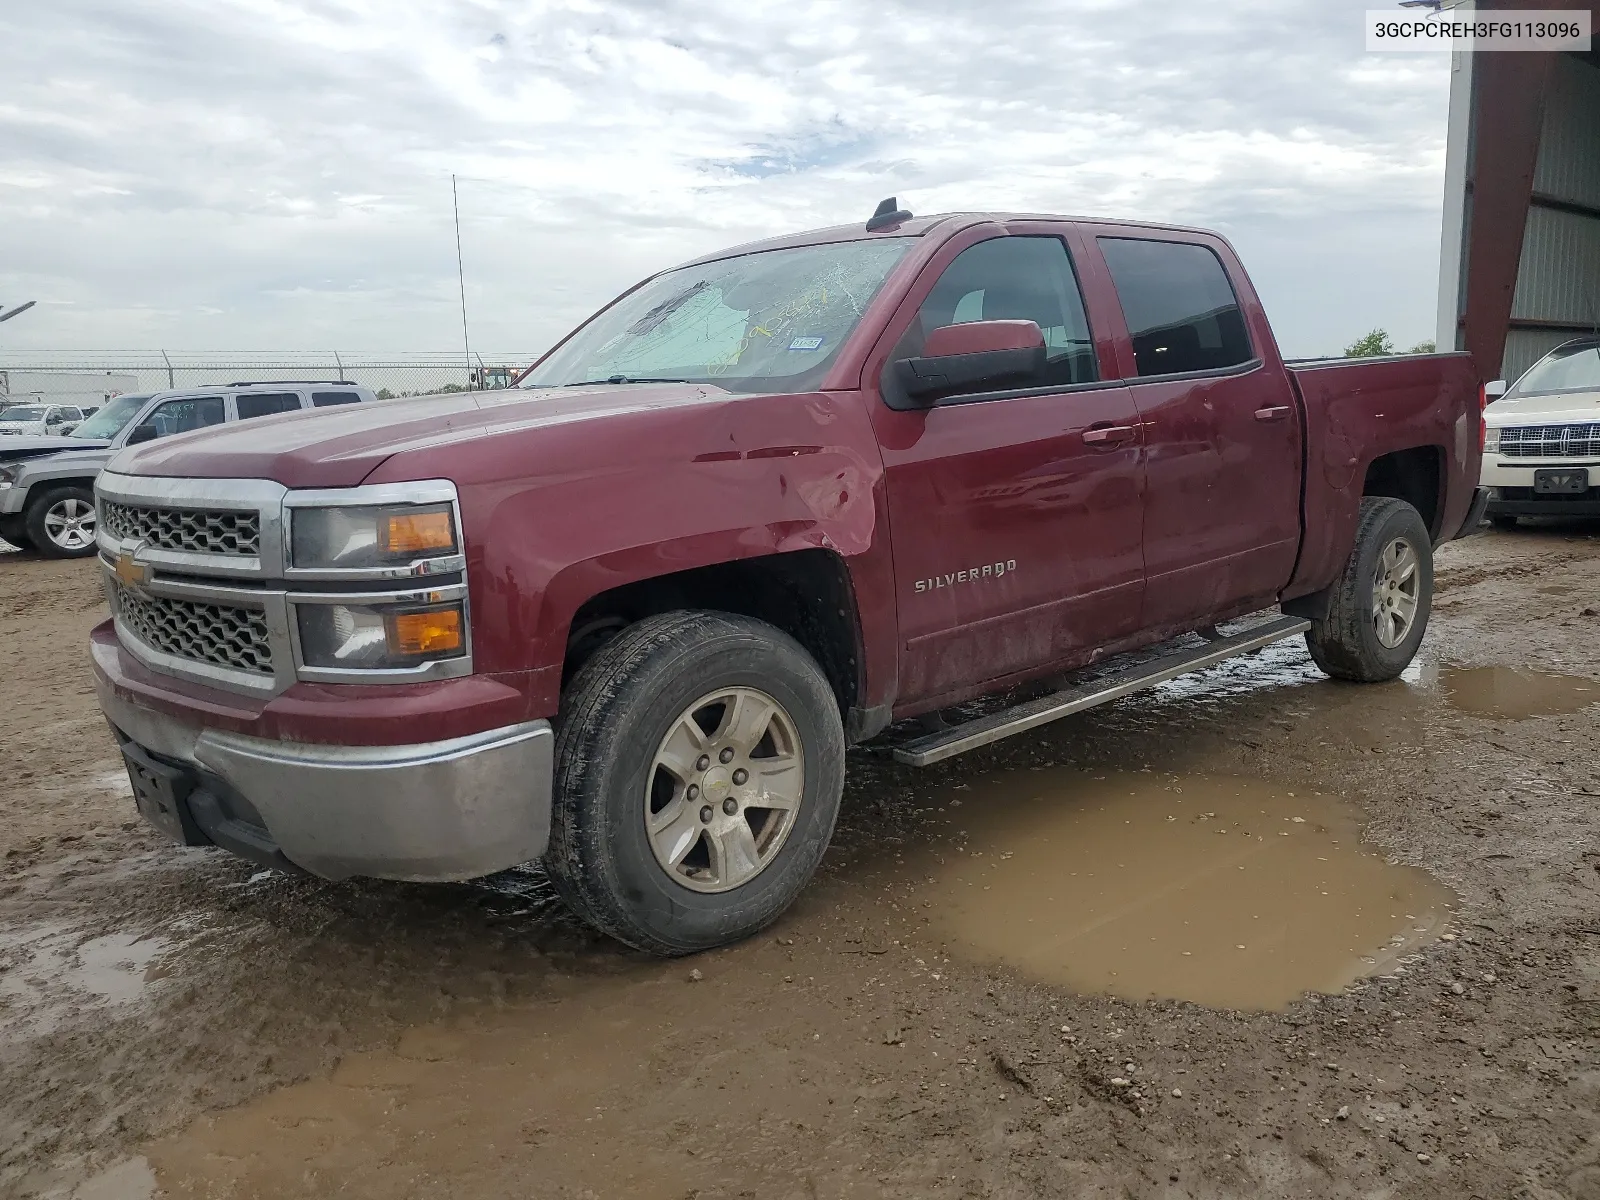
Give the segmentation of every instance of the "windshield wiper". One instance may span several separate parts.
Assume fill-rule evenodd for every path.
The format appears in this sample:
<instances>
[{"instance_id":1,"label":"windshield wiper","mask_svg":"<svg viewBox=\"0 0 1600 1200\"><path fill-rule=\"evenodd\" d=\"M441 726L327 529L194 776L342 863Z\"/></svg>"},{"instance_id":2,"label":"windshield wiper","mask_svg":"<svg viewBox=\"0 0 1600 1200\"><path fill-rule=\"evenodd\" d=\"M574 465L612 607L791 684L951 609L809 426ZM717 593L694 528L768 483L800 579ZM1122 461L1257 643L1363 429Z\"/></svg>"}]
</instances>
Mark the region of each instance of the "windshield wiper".
<instances>
[{"instance_id":1,"label":"windshield wiper","mask_svg":"<svg viewBox=\"0 0 1600 1200\"><path fill-rule=\"evenodd\" d=\"M618 374L604 379L591 380L574 382L563 386L568 387L607 384L615 385L645 383L687 383L692 381L681 378L653 377L636 377Z\"/></svg>"}]
</instances>

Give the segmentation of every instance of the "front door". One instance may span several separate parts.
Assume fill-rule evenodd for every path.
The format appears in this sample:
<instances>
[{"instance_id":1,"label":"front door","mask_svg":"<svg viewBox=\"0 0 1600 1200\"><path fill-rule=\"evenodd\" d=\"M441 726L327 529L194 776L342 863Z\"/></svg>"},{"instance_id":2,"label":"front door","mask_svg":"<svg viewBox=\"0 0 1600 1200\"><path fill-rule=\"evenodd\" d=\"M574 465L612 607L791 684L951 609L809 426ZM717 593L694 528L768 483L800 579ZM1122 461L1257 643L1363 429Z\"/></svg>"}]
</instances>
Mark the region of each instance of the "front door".
<instances>
[{"instance_id":1,"label":"front door","mask_svg":"<svg viewBox=\"0 0 1600 1200\"><path fill-rule=\"evenodd\" d=\"M1066 244L1057 236L1009 236L977 242L936 272L936 278L889 360L916 355L927 332L943 325L989 319L1032 319L1045 333L1048 354L1044 375L1027 388L949 398L935 407L899 410L880 405L875 414L886 470L902 647L900 700L903 704L958 699L997 679L1093 654L1096 647L1138 628L1143 577L1141 549L1142 468L1137 413L1127 386L1101 381L1086 316Z\"/></svg>"},{"instance_id":2,"label":"front door","mask_svg":"<svg viewBox=\"0 0 1600 1200\"><path fill-rule=\"evenodd\" d=\"M1138 378L1130 381L1145 441L1147 497L1144 514L1145 593L1143 626L1153 629L1182 625L1245 605L1270 602L1291 577L1300 539L1301 423L1282 370L1256 353L1240 302L1214 249L1194 242L1101 236L1096 240L1115 286L1128 327Z\"/></svg>"}]
</instances>

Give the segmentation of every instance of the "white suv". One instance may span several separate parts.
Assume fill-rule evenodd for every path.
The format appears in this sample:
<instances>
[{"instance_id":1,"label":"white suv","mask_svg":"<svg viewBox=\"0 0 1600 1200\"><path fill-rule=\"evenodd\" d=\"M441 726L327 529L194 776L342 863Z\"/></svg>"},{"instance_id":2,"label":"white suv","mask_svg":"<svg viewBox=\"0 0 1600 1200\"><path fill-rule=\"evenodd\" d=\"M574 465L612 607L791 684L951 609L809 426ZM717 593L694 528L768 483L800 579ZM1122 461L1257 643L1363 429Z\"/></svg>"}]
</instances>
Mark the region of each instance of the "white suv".
<instances>
[{"instance_id":1,"label":"white suv","mask_svg":"<svg viewBox=\"0 0 1600 1200\"><path fill-rule=\"evenodd\" d=\"M1485 408L1486 438L1480 483L1489 490L1487 512L1495 526L1511 528L1521 516L1600 516L1600 337L1586 337L1562 344L1532 366L1508 390L1503 380L1487 385L1486 395L1497 398Z\"/></svg>"},{"instance_id":2,"label":"white suv","mask_svg":"<svg viewBox=\"0 0 1600 1200\"><path fill-rule=\"evenodd\" d=\"M0 435L14 436L23 435L52 436L69 434L85 418L81 409L75 406L45 403L24 403L14 405L0 412Z\"/></svg>"}]
</instances>

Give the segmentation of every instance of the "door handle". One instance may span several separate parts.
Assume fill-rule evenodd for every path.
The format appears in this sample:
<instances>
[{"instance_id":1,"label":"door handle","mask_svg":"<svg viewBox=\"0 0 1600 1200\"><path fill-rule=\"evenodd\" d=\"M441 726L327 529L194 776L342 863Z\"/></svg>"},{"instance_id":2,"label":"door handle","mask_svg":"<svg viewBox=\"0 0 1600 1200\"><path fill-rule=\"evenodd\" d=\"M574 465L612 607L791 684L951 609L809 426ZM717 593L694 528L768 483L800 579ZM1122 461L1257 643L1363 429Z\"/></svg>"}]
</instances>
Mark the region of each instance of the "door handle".
<instances>
[{"instance_id":1,"label":"door handle","mask_svg":"<svg viewBox=\"0 0 1600 1200\"><path fill-rule=\"evenodd\" d=\"M1110 449L1133 439L1136 433L1136 428L1132 426L1100 426L1085 430L1082 435L1082 439L1087 445L1097 448Z\"/></svg>"},{"instance_id":2,"label":"door handle","mask_svg":"<svg viewBox=\"0 0 1600 1200\"><path fill-rule=\"evenodd\" d=\"M1289 405L1265 407L1255 410L1254 417L1257 421L1264 422L1276 421L1285 419L1292 411Z\"/></svg>"}]
</instances>

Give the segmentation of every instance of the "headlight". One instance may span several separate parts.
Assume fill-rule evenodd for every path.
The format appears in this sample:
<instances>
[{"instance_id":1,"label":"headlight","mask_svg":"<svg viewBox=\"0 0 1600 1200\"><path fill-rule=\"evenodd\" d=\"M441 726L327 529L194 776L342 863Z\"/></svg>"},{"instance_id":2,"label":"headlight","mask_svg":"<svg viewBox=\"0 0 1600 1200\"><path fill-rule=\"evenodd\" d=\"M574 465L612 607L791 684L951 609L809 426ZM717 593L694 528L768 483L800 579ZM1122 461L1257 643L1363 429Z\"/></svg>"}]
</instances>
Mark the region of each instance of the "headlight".
<instances>
[{"instance_id":1,"label":"headlight","mask_svg":"<svg viewBox=\"0 0 1600 1200\"><path fill-rule=\"evenodd\" d=\"M369 506L292 508L290 516L291 556L294 568L368 569L408 565L417 560L458 554L460 545L452 505L439 503Z\"/></svg>"},{"instance_id":2,"label":"headlight","mask_svg":"<svg viewBox=\"0 0 1600 1200\"><path fill-rule=\"evenodd\" d=\"M22 467L22 463L0 464L0 489L8 489L12 487Z\"/></svg>"},{"instance_id":3,"label":"headlight","mask_svg":"<svg viewBox=\"0 0 1600 1200\"><path fill-rule=\"evenodd\" d=\"M297 605L302 660L306 666L353 669L388 669L403 668L441 659L461 657L466 653L466 626L462 604L458 602L369 606L339 603Z\"/></svg>"},{"instance_id":4,"label":"headlight","mask_svg":"<svg viewBox=\"0 0 1600 1200\"><path fill-rule=\"evenodd\" d=\"M1500 428L1496 426L1487 426L1485 434L1484 451L1489 452L1498 452L1500 443Z\"/></svg>"}]
</instances>

